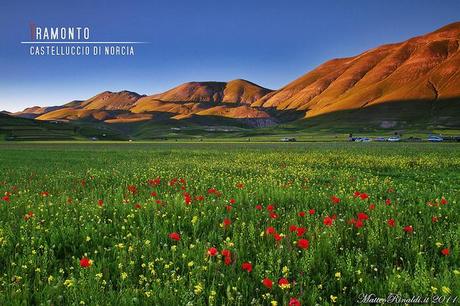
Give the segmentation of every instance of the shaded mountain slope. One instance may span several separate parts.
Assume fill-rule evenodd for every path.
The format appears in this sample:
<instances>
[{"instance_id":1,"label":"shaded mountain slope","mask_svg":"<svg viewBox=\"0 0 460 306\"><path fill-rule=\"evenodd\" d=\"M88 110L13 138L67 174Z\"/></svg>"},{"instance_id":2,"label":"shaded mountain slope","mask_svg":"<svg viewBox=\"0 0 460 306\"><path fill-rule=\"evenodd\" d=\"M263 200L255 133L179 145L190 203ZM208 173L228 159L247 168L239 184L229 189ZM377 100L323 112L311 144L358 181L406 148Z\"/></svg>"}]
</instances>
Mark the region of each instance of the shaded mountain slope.
<instances>
[{"instance_id":1,"label":"shaded mountain slope","mask_svg":"<svg viewBox=\"0 0 460 306\"><path fill-rule=\"evenodd\" d=\"M280 110L293 109L306 111L306 118L337 111L362 108L370 105L395 101L433 100L460 97L460 53L459 49L460 31L460 23L454 23L429 34L413 38L401 43L385 45L365 52L357 56L353 57L332 60L321 65L303 76L280 89L265 96L252 104L252 106L275 107Z\"/></svg>"}]
</instances>

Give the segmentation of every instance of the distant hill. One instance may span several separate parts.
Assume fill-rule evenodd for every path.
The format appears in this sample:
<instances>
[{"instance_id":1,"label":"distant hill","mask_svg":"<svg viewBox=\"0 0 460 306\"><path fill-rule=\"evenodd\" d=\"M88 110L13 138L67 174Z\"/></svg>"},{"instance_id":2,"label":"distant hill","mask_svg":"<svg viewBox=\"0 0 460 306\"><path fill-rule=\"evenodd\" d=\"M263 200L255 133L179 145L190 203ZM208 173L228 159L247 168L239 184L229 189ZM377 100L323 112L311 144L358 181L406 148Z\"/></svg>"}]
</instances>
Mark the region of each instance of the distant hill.
<instances>
[{"instance_id":1,"label":"distant hill","mask_svg":"<svg viewBox=\"0 0 460 306\"><path fill-rule=\"evenodd\" d=\"M102 139L125 139L126 137L116 130L108 128L104 126L87 125L85 124L77 126L71 123L41 121L32 119L15 117L0 111L0 140L67 140L86 139L96 137Z\"/></svg>"}]
</instances>

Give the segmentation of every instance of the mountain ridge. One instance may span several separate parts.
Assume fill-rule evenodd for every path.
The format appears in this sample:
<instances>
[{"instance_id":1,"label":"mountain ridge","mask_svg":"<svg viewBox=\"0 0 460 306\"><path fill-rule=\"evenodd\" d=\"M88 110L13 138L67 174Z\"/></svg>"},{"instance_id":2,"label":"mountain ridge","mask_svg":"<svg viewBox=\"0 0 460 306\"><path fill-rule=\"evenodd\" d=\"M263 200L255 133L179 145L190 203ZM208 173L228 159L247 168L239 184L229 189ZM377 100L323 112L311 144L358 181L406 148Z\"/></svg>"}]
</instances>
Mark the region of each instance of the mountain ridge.
<instances>
[{"instance_id":1,"label":"mountain ridge","mask_svg":"<svg viewBox=\"0 0 460 306\"><path fill-rule=\"evenodd\" d=\"M440 116L435 113L437 102L442 100L443 122L449 121L449 108L454 116L459 109L460 87L460 22L454 22L429 33L411 38L402 42L386 44L367 50L355 56L331 59L277 90L272 90L243 79L238 79L225 82L209 81L184 83L161 93L149 95L143 95L125 90L118 92L105 91L83 101L76 100L60 106L28 108L13 115L41 120L57 120L72 121L77 120L102 121L108 123L127 123L152 120L165 117L156 114L167 114L168 119L181 120L199 116L208 116L238 119L272 119L274 123L278 122L277 116L291 111L302 112L306 120L324 115L357 110L365 110L372 106L397 102L405 112L409 109L404 103L413 103L415 112L420 110L432 112L432 116ZM381 117L382 122L390 118L398 120L398 108L388 107L394 111ZM420 101L428 104L421 107L410 101ZM370 111L375 116L380 115Z\"/></svg>"}]
</instances>

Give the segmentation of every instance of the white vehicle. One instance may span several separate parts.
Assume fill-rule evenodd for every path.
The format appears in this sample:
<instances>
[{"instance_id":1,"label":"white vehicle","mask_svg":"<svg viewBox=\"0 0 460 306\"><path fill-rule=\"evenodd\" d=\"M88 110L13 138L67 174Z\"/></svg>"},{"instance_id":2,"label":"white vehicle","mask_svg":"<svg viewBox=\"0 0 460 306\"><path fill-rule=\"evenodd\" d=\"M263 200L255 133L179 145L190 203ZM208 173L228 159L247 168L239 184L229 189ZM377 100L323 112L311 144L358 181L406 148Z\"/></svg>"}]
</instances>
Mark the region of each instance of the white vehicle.
<instances>
[{"instance_id":1,"label":"white vehicle","mask_svg":"<svg viewBox=\"0 0 460 306\"><path fill-rule=\"evenodd\" d=\"M432 135L428 137L428 141L431 142L443 142L444 139L443 138L439 136Z\"/></svg>"},{"instance_id":2,"label":"white vehicle","mask_svg":"<svg viewBox=\"0 0 460 306\"><path fill-rule=\"evenodd\" d=\"M401 140L400 137L396 136L391 136L393 137L389 137L387 140L387 141L392 142L399 142Z\"/></svg>"},{"instance_id":3,"label":"white vehicle","mask_svg":"<svg viewBox=\"0 0 460 306\"><path fill-rule=\"evenodd\" d=\"M281 138L280 141L283 142L296 142L296 139L292 137L283 137L285 138Z\"/></svg>"}]
</instances>

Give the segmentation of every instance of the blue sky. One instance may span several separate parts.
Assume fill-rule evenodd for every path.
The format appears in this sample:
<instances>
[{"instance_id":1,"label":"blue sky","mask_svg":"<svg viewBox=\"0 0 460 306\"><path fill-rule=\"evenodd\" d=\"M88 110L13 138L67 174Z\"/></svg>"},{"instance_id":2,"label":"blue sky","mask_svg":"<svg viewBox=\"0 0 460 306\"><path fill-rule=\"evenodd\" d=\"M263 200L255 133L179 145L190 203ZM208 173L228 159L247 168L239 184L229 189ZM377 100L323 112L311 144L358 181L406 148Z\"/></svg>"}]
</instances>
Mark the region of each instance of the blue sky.
<instances>
[{"instance_id":1,"label":"blue sky","mask_svg":"<svg viewBox=\"0 0 460 306\"><path fill-rule=\"evenodd\" d=\"M117 91L125 89L147 94L161 92L184 82L213 80L222 81L243 78L272 89L277 89L325 61L333 58L351 56L382 44L401 41L416 35L427 33L451 22L460 21L460 1L409 0L363 1L320 0L314 1L261 1L241 0L225 1L179 0L105 1L89 0L67 1L43 0L39 1L4 1L0 7L0 109L15 111L34 105L59 105L74 99L85 99L105 90ZM36 57L28 55L28 48L19 42L30 39L29 22L44 26L91 26L91 40L114 41L147 41L151 44L137 46L135 57Z\"/></svg>"}]
</instances>

